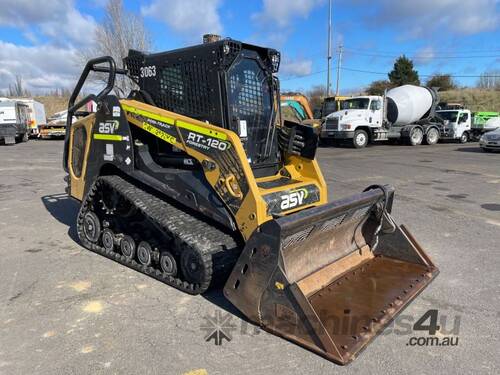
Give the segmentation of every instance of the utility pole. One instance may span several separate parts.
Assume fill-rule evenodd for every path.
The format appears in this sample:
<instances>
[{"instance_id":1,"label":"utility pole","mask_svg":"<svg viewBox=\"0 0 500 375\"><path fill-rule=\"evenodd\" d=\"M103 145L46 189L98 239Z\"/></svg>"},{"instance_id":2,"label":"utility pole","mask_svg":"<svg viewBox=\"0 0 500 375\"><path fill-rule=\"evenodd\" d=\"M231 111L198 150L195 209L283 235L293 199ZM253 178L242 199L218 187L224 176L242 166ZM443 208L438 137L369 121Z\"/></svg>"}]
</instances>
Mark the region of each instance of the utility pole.
<instances>
[{"instance_id":1,"label":"utility pole","mask_svg":"<svg viewBox=\"0 0 500 375\"><path fill-rule=\"evenodd\" d=\"M337 63L337 71L336 90L336 96L339 96L340 89L339 85L340 81L340 74L342 62L343 46L341 43L338 51L339 55Z\"/></svg>"},{"instance_id":2,"label":"utility pole","mask_svg":"<svg viewBox=\"0 0 500 375\"><path fill-rule=\"evenodd\" d=\"M327 85L326 94L328 98L330 95L330 88L331 84L330 83L331 65L331 61L332 57L331 52L331 42L332 14L332 0L329 0L329 5L328 26L328 46L327 67Z\"/></svg>"}]
</instances>

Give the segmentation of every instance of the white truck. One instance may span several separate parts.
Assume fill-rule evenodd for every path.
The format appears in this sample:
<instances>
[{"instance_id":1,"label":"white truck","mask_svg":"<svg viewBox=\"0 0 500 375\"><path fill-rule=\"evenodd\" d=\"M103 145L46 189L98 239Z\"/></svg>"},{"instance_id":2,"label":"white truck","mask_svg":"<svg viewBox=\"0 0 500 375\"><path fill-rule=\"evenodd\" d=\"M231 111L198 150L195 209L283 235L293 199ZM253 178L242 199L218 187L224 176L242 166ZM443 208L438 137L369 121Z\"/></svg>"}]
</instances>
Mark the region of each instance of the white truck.
<instances>
[{"instance_id":1,"label":"white truck","mask_svg":"<svg viewBox=\"0 0 500 375\"><path fill-rule=\"evenodd\" d=\"M28 129L29 119L28 106L17 101L4 98L0 98L0 141L2 141L6 144L14 144L18 141L28 142L29 132L29 127Z\"/></svg>"},{"instance_id":2,"label":"white truck","mask_svg":"<svg viewBox=\"0 0 500 375\"><path fill-rule=\"evenodd\" d=\"M407 85L389 90L384 96L360 96L347 99L342 103L342 109L327 116L323 124L320 136L322 140L330 140L347 141L357 148L363 148L372 142L392 140L402 140L412 145L418 145L424 143L431 145L439 141L443 121L435 114L439 99L437 92L431 88Z\"/></svg>"},{"instance_id":3,"label":"white truck","mask_svg":"<svg viewBox=\"0 0 500 375\"><path fill-rule=\"evenodd\" d=\"M38 136L40 128L47 124L47 120L45 110L45 108L43 104L33 99L13 99L19 102L26 104L28 106L29 120L29 128L31 136Z\"/></svg>"},{"instance_id":4,"label":"white truck","mask_svg":"<svg viewBox=\"0 0 500 375\"><path fill-rule=\"evenodd\" d=\"M462 109L458 109L454 110L440 110L436 111L437 115L445 121L441 127L441 139L446 140L457 140L463 143L467 143L471 139L472 119L472 114L470 110Z\"/></svg>"}]
</instances>

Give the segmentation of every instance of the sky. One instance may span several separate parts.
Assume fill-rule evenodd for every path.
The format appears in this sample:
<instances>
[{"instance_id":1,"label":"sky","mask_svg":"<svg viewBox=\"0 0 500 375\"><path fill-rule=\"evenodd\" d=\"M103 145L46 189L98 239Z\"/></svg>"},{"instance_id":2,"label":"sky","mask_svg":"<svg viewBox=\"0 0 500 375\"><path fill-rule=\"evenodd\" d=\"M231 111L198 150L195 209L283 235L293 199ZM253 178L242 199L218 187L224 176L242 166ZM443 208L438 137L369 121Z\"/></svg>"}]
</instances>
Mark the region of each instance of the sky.
<instances>
[{"instance_id":1,"label":"sky","mask_svg":"<svg viewBox=\"0 0 500 375\"><path fill-rule=\"evenodd\" d=\"M332 23L332 91L336 90L336 71L339 47L343 46L343 56L340 74L340 93L347 94L360 92L374 80L386 79L396 57L404 54L413 59L423 82L431 75L437 73L454 74L459 85L474 86L480 73L500 68L500 0L333 0ZM278 49L282 54L282 62L279 74L282 90L305 91L316 85L325 85L327 73L328 0L143 0L139 1L123 0L126 10L141 15L152 36L153 51L163 51L197 44L204 33L215 33L234 39ZM78 51L92 48L96 27L103 18L106 0L42 0L0 0L0 90L5 90L14 82L16 75L22 75L25 86L33 93L43 93L62 88L72 89L83 67Z\"/></svg>"}]
</instances>

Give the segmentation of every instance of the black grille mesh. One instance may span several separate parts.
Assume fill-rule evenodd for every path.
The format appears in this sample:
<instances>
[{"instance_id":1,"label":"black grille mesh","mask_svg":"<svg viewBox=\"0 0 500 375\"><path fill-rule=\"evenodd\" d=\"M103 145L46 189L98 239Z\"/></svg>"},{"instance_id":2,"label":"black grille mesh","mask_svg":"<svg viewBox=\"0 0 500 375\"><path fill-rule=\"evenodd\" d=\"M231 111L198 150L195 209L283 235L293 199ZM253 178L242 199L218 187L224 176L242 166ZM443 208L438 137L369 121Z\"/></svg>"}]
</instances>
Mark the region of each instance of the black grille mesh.
<instances>
[{"instance_id":1,"label":"black grille mesh","mask_svg":"<svg viewBox=\"0 0 500 375\"><path fill-rule=\"evenodd\" d=\"M132 50L131 50L130 49L129 54L126 58L123 59L124 63L127 68L128 72L128 74L134 81L138 82L140 75L140 69L142 65L143 67L144 55L140 52Z\"/></svg>"},{"instance_id":2,"label":"black grille mesh","mask_svg":"<svg viewBox=\"0 0 500 375\"><path fill-rule=\"evenodd\" d=\"M236 114L245 116L252 115L256 115L258 118L263 112L263 100L262 87L254 71L246 70L243 73L243 79L236 75L231 75L230 80L230 86L231 94L236 94L237 100L234 104L233 112Z\"/></svg>"},{"instance_id":3,"label":"black grille mesh","mask_svg":"<svg viewBox=\"0 0 500 375\"><path fill-rule=\"evenodd\" d=\"M198 61L189 61L169 66L165 66L160 70L159 91L154 99L161 107L170 110L196 118L205 118L213 114L213 109L207 99L210 94L210 90L206 64L202 59Z\"/></svg>"}]
</instances>

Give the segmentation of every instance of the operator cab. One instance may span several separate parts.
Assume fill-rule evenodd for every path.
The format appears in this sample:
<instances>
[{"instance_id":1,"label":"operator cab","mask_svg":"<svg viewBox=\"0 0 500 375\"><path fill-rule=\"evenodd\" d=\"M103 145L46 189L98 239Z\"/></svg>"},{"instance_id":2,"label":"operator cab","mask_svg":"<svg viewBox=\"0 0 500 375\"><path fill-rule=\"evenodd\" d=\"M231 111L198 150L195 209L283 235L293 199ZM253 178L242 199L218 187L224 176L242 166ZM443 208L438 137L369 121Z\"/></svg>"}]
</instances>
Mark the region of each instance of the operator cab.
<instances>
[{"instance_id":1,"label":"operator cab","mask_svg":"<svg viewBox=\"0 0 500 375\"><path fill-rule=\"evenodd\" d=\"M279 169L280 155L278 149L278 136L276 127L281 123L279 105L279 84L273 74L277 72L280 64L280 54L276 50L247 44L230 39L226 39L162 53L148 54L131 50L125 60L129 74L140 88L134 98L170 111L213 124L233 131L239 135L251 166L256 177L275 175ZM169 153L170 145L161 144L162 152Z\"/></svg>"}]
</instances>

